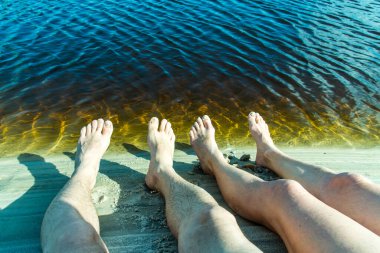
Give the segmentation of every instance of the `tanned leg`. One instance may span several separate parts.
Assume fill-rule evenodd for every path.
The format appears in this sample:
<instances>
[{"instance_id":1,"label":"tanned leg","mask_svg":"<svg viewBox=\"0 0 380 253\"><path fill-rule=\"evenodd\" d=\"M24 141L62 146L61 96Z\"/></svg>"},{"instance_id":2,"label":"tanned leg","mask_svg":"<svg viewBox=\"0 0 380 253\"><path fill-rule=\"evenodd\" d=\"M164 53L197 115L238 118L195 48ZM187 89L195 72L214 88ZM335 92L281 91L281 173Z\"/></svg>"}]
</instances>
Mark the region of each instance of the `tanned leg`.
<instances>
[{"instance_id":1,"label":"tanned leg","mask_svg":"<svg viewBox=\"0 0 380 253\"><path fill-rule=\"evenodd\" d=\"M268 126L260 115L256 113L250 113L248 117L250 131L257 145L257 151L256 160L257 164L265 166L271 169L284 178L298 181L307 190L316 197L328 205L338 210L379 235L380 235L380 186L373 183L362 176L350 173L342 173L338 174L327 168L305 163L292 158L286 155L275 146L270 136Z\"/></svg>"},{"instance_id":2,"label":"tanned leg","mask_svg":"<svg viewBox=\"0 0 380 253\"><path fill-rule=\"evenodd\" d=\"M76 155L76 166L75 171L70 179L54 199L47 210L43 221L41 233L41 241L43 252L50 252L54 253L65 252L108 252L107 248L99 234L100 230L98 217L91 198L91 192L95 184L101 158L109 146L111 134L113 130L112 123L109 121L104 122L102 118L94 121L81 129Z\"/></svg>"},{"instance_id":3,"label":"tanned leg","mask_svg":"<svg viewBox=\"0 0 380 253\"><path fill-rule=\"evenodd\" d=\"M216 203L212 196L201 188L186 181L175 172L173 168L173 157L175 137L170 123L162 119L160 126L157 118L152 118L149 124L148 142L151 153L151 158L149 166L149 170L146 177L146 184L151 188L159 190L163 195L165 199L166 209L166 215L169 228L178 240L179 252L262 252L247 240L238 226L234 216Z\"/></svg>"},{"instance_id":4,"label":"tanned leg","mask_svg":"<svg viewBox=\"0 0 380 253\"><path fill-rule=\"evenodd\" d=\"M198 118L190 132L191 143L199 158L204 171L215 176L219 187L226 202L240 215L255 222L261 223L279 234L284 241L289 252L373 252L380 249L380 240L378 236L348 217L323 203L308 192L298 182L291 180L280 180L265 182L252 174L236 168L228 164L219 150L215 140L215 130L208 115L202 118Z\"/></svg>"}]
</instances>

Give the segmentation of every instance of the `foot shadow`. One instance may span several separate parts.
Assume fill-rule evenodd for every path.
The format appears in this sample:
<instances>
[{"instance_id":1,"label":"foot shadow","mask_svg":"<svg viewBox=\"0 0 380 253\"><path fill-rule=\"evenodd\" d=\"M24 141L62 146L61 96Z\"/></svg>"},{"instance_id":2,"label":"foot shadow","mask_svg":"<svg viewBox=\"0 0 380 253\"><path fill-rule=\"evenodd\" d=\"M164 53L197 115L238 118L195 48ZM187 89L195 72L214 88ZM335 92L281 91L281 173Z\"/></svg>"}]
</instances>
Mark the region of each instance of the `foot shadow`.
<instances>
[{"instance_id":1,"label":"foot shadow","mask_svg":"<svg viewBox=\"0 0 380 253\"><path fill-rule=\"evenodd\" d=\"M265 234L270 233L266 229L243 218L238 216L227 204L224 200L215 179L211 176L204 174L202 169L200 167L199 163L195 161L191 164L178 161L174 161L173 166L177 173L181 175L187 181L204 189L217 201L219 205L223 207L235 215L238 223L241 228L244 228L247 238L258 246L262 247L264 245L259 245L259 243L255 242L256 238L252 235L256 235L258 231L264 231ZM150 158L150 153L131 144L125 143L123 145L126 150L130 153L137 157L142 158L149 160ZM179 149L187 154L193 154L188 150L192 147L190 145L179 143L180 148ZM279 251L282 252L287 252L285 251Z\"/></svg>"},{"instance_id":2,"label":"foot shadow","mask_svg":"<svg viewBox=\"0 0 380 253\"><path fill-rule=\"evenodd\" d=\"M244 228L247 238L257 246L265 248L265 243L256 241L255 234L260 233L266 235L272 236L271 239L276 238L275 242L279 241L278 236L274 235L265 228L260 225L256 224L237 215L227 204L224 200L214 177L204 174L198 161L193 161L191 164L173 160L173 166L177 173L189 182L201 187L209 193L218 203L220 205L235 215L238 223L240 227ZM262 168L256 166L251 168L252 162L251 161L234 156L228 158L233 161L237 168L242 169L250 173L263 178L264 171L261 171ZM150 160L150 153L131 144L127 143L123 143L124 148L130 153L137 157L145 159L148 161ZM183 143L176 143L176 148L182 151L188 155L192 155L194 154L190 145ZM285 246L281 243L275 246L279 249L277 252L286 252Z\"/></svg>"},{"instance_id":3,"label":"foot shadow","mask_svg":"<svg viewBox=\"0 0 380 253\"><path fill-rule=\"evenodd\" d=\"M192 146L186 143L179 142L175 142L175 145L176 149L180 150L188 155L196 155L194 150L193 150Z\"/></svg>"},{"instance_id":4,"label":"foot shadow","mask_svg":"<svg viewBox=\"0 0 380 253\"><path fill-rule=\"evenodd\" d=\"M17 158L20 164L24 164L33 177L34 183L32 187L27 190L24 194L5 208L0 211L0 228L2 228L2 232L0 234L0 242L9 242L13 240L32 240L37 248L37 251L41 250L39 244L40 238L40 230L44 214L49 205L58 192L60 191L69 178L67 176L60 173L54 164L45 161L43 157L35 154L27 153L22 153ZM17 186L17 182L22 182L23 179L19 178L14 182Z\"/></svg>"},{"instance_id":5,"label":"foot shadow","mask_svg":"<svg viewBox=\"0 0 380 253\"><path fill-rule=\"evenodd\" d=\"M99 219L101 231L101 235L106 244L111 245L115 245L114 236L123 242L122 247L128 246L128 251L135 252L142 252L148 250L163 250L167 248L171 252L177 252L177 242L171 234L166 222L164 200L159 193L153 192L145 186L145 174L119 163L102 159L100 163L100 168L96 186L93 191L93 200L100 214ZM75 154L70 152L63 153L75 162ZM152 240L148 243L147 244L147 240ZM154 237L151 233L155 233Z\"/></svg>"},{"instance_id":6,"label":"foot shadow","mask_svg":"<svg viewBox=\"0 0 380 253\"><path fill-rule=\"evenodd\" d=\"M149 161L150 159L150 153L147 151L139 148L134 145L128 143L124 143L122 144L126 151L132 154L137 157L142 158L143 158Z\"/></svg>"},{"instance_id":7,"label":"foot shadow","mask_svg":"<svg viewBox=\"0 0 380 253\"><path fill-rule=\"evenodd\" d=\"M137 157L142 158L148 161L150 160L150 152L147 151L139 148L132 144L127 143L123 143L123 147L125 148L127 152ZM187 170L188 171L192 171L193 168L196 163L197 162L191 163L193 164L186 163L179 161L174 160L173 162L173 166L177 173L186 175ZM178 143L183 146L181 147L185 150L187 148L184 143ZM189 151L186 152L184 151L187 155ZM192 147L189 145L188 145L188 146ZM176 144L177 146L177 141Z\"/></svg>"},{"instance_id":8,"label":"foot shadow","mask_svg":"<svg viewBox=\"0 0 380 253\"><path fill-rule=\"evenodd\" d=\"M188 163L180 161L176 161L174 156L173 166L174 170L187 181L195 185L199 186L203 188L211 194L221 205L226 206L226 205L220 196L221 196L219 189L216 185L216 181L212 176L205 174L199 166L199 162L195 161ZM148 161L150 160L150 153L147 151L139 148L131 144L127 143L122 143L126 151L137 157L142 158ZM190 145L179 142L180 148L178 148L187 154L193 154L189 151Z\"/></svg>"}]
</instances>

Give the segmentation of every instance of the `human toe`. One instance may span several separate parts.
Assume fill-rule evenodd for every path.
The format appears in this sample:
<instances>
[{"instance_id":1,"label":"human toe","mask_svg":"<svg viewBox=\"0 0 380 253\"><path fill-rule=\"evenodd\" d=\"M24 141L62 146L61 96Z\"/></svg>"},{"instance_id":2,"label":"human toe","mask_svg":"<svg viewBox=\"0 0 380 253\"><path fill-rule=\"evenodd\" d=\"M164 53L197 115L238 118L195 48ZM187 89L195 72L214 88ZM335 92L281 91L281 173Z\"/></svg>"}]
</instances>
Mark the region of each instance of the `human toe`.
<instances>
[{"instance_id":1,"label":"human toe","mask_svg":"<svg viewBox=\"0 0 380 253\"><path fill-rule=\"evenodd\" d=\"M165 130L166 124L169 122L165 119L164 118L161 122L160 127L159 128L160 132L164 132Z\"/></svg>"},{"instance_id":2,"label":"human toe","mask_svg":"<svg viewBox=\"0 0 380 253\"><path fill-rule=\"evenodd\" d=\"M86 127L84 127L86 126L82 127L80 133L80 137L84 137L86 134Z\"/></svg>"},{"instance_id":3,"label":"human toe","mask_svg":"<svg viewBox=\"0 0 380 253\"><path fill-rule=\"evenodd\" d=\"M152 117L149 123L149 131L156 131L158 130L159 122L158 118L156 117Z\"/></svg>"},{"instance_id":4,"label":"human toe","mask_svg":"<svg viewBox=\"0 0 380 253\"><path fill-rule=\"evenodd\" d=\"M203 122L201 118L199 116L196 121L196 122L198 125L200 130L203 130L205 127Z\"/></svg>"},{"instance_id":5,"label":"human toe","mask_svg":"<svg viewBox=\"0 0 380 253\"><path fill-rule=\"evenodd\" d=\"M86 126L82 127L80 132L80 136L79 140L83 140L84 137L85 139L86 133Z\"/></svg>"},{"instance_id":6,"label":"human toe","mask_svg":"<svg viewBox=\"0 0 380 253\"><path fill-rule=\"evenodd\" d=\"M165 127L165 131L168 135L170 132L171 130L172 132L171 123L169 122L167 122Z\"/></svg>"},{"instance_id":7,"label":"human toe","mask_svg":"<svg viewBox=\"0 0 380 253\"><path fill-rule=\"evenodd\" d=\"M91 124L93 123L89 123L86 127L86 136L87 136L91 135L92 131L92 127Z\"/></svg>"},{"instance_id":8,"label":"human toe","mask_svg":"<svg viewBox=\"0 0 380 253\"><path fill-rule=\"evenodd\" d=\"M104 120L101 118L97 120L97 127L96 131L99 132L101 132L104 126Z\"/></svg>"},{"instance_id":9,"label":"human toe","mask_svg":"<svg viewBox=\"0 0 380 253\"><path fill-rule=\"evenodd\" d=\"M200 129L200 126L197 121L195 121L192 127L197 133Z\"/></svg>"},{"instance_id":10,"label":"human toe","mask_svg":"<svg viewBox=\"0 0 380 253\"><path fill-rule=\"evenodd\" d=\"M205 115L202 117L203 123L206 129L208 129L212 127L213 127L211 121L210 117L207 115Z\"/></svg>"},{"instance_id":11,"label":"human toe","mask_svg":"<svg viewBox=\"0 0 380 253\"><path fill-rule=\"evenodd\" d=\"M169 136L170 140L174 142L175 140L175 135L173 131L172 130L169 134Z\"/></svg>"},{"instance_id":12,"label":"human toe","mask_svg":"<svg viewBox=\"0 0 380 253\"><path fill-rule=\"evenodd\" d=\"M97 120L93 120L91 123L91 133L92 133L96 132L98 124L98 121Z\"/></svg>"},{"instance_id":13,"label":"human toe","mask_svg":"<svg viewBox=\"0 0 380 253\"><path fill-rule=\"evenodd\" d=\"M250 123L251 125L255 123L256 113L254 112L250 112L248 116L249 125Z\"/></svg>"},{"instance_id":14,"label":"human toe","mask_svg":"<svg viewBox=\"0 0 380 253\"><path fill-rule=\"evenodd\" d=\"M113 125L111 121L110 120L106 120L104 124L103 131L102 130L103 135L111 136L110 135L112 134L113 130Z\"/></svg>"},{"instance_id":15,"label":"human toe","mask_svg":"<svg viewBox=\"0 0 380 253\"><path fill-rule=\"evenodd\" d=\"M192 129L189 131L190 141L191 142L195 139L195 135L193 130Z\"/></svg>"},{"instance_id":16,"label":"human toe","mask_svg":"<svg viewBox=\"0 0 380 253\"><path fill-rule=\"evenodd\" d=\"M258 115L257 118L257 122L259 123L263 123L264 121L261 115L260 114L256 114Z\"/></svg>"}]
</instances>

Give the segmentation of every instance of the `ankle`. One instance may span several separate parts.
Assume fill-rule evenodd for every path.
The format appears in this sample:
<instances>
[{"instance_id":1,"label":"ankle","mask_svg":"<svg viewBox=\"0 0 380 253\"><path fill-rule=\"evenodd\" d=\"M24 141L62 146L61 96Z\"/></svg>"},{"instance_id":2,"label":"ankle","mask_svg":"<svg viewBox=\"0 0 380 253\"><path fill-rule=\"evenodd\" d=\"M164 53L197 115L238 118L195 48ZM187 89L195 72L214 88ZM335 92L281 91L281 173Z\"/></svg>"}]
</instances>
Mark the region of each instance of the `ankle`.
<instances>
[{"instance_id":1,"label":"ankle","mask_svg":"<svg viewBox=\"0 0 380 253\"><path fill-rule=\"evenodd\" d=\"M161 170L155 175L155 188L165 196L168 194L168 189L170 188L171 182L174 182L178 180L179 175L175 172L173 168L170 169L170 171L168 168Z\"/></svg>"},{"instance_id":2,"label":"ankle","mask_svg":"<svg viewBox=\"0 0 380 253\"><path fill-rule=\"evenodd\" d=\"M88 170L89 167L93 168L94 167L99 167L101 159L95 158L91 156L87 155L88 156L83 156L79 158L81 159L76 159L75 163L76 167L76 171L80 170L81 166L82 168L86 167L87 168L83 170Z\"/></svg>"},{"instance_id":3,"label":"ankle","mask_svg":"<svg viewBox=\"0 0 380 253\"><path fill-rule=\"evenodd\" d=\"M283 156L284 155L279 149L275 148L271 149L269 149L264 152L264 159L266 164L268 165L272 165L273 161L277 159L278 159L279 156Z\"/></svg>"},{"instance_id":4,"label":"ankle","mask_svg":"<svg viewBox=\"0 0 380 253\"><path fill-rule=\"evenodd\" d=\"M155 164L155 163L151 161L148 173L146 178L146 182L149 187L161 191L162 186L166 181L166 179L172 177L172 175L176 173L175 172L172 166L159 164Z\"/></svg>"},{"instance_id":5,"label":"ankle","mask_svg":"<svg viewBox=\"0 0 380 253\"><path fill-rule=\"evenodd\" d=\"M94 187L96 183L96 176L79 172L80 173L74 172L70 180L72 182L70 183L75 183L81 185L82 188L86 189L91 192Z\"/></svg>"},{"instance_id":6,"label":"ankle","mask_svg":"<svg viewBox=\"0 0 380 253\"><path fill-rule=\"evenodd\" d=\"M222 152L218 150L211 156L210 163L210 167L213 174L214 174L215 170L218 170L218 168L225 166L229 164L227 160L224 156Z\"/></svg>"}]
</instances>

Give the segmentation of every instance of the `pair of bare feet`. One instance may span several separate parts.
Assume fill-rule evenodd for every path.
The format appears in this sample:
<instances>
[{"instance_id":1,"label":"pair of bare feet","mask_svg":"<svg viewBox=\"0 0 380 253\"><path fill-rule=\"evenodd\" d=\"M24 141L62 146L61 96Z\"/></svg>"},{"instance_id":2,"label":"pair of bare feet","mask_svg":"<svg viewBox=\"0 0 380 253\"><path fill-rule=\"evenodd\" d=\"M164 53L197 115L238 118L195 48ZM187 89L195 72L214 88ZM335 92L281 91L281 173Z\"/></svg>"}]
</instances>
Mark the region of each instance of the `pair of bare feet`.
<instances>
[{"instance_id":1,"label":"pair of bare feet","mask_svg":"<svg viewBox=\"0 0 380 253\"><path fill-rule=\"evenodd\" d=\"M81 129L77 150L75 175L79 176L87 181L91 190L95 185L99 166L80 166L86 163L98 164L101 158L109 146L113 128L111 121L107 120L99 119L93 121L89 124ZM160 122L155 116L149 122L147 138L151 153L151 159L148 172L145 180L147 185L151 188L160 190L160 173L172 171L175 137L170 123L165 118ZM215 130L209 117L206 115L201 118L198 118L190 130L190 141L201 163L203 170L209 174L213 174L212 159L224 159L222 154L219 150L215 138ZM248 117L249 129L256 143L257 147L256 162L258 165L269 166L266 156L269 152L280 152L275 146L270 136L269 130L267 125L261 116L257 113L251 112ZM93 170L89 170L85 168L93 168Z\"/></svg>"},{"instance_id":2,"label":"pair of bare feet","mask_svg":"<svg viewBox=\"0 0 380 253\"><path fill-rule=\"evenodd\" d=\"M263 224L280 235L289 251L296 252L380 252L379 228L380 196L380 188L363 177L347 173L337 174L323 167L307 164L288 157L276 148L270 136L268 126L258 113L250 113L248 117L249 129L257 145L256 163L272 169L285 179L266 182L243 170L239 170L228 164L219 150L215 138L215 130L208 115L197 119L190 131L190 140L205 172L214 175L223 196L229 206L241 216ZM173 168L173 158L175 137L170 123L164 119L160 122L153 116L148 125L148 142L151 153L151 159L145 181L149 187L159 190L165 198L166 213L168 226L178 241L179 252L200 252L206 251L220 252L251 252L260 251L244 235L232 214L219 205L207 191L188 182L178 175ZM95 185L101 159L109 145L113 129L112 122L99 119L82 128L77 149L76 168L72 177L52 202L45 214L41 231L41 241L44 252L78 252L78 246L81 252L94 252L95 247L100 252L108 252L106 245L100 236L100 227L95 208L91 200L91 191Z\"/></svg>"},{"instance_id":3,"label":"pair of bare feet","mask_svg":"<svg viewBox=\"0 0 380 253\"><path fill-rule=\"evenodd\" d=\"M359 175L337 174L325 168L304 163L288 157L275 146L269 134L268 126L258 113L250 113L248 117L249 129L257 145L256 163L270 168L285 179L265 182L249 173L229 165L218 148L215 138L215 130L208 115L197 119L190 131L190 141L200 161L204 171L215 176L223 197L231 208L239 215L253 221L263 224L280 235L290 252L380 252L379 228L380 224L378 217L380 209L380 188ZM149 169L144 181L148 186L161 192L165 199L168 226L178 241L179 251L199 252L212 249L216 252L249 252L260 251L243 234L232 214L220 206L210 194L203 189L188 182L178 175L173 168L173 160L175 137L170 122L164 119L160 122L153 116L148 125L148 142L151 154ZM95 208L92 203L90 193L95 184L99 166L99 162L109 145L113 127L111 122L99 119L82 128L79 140L76 161L76 168L72 178L52 203L46 213L42 228L42 244L47 252L59 252L53 249L73 240L87 241L87 248L97 247L107 252L106 247L99 234L100 230L99 223ZM55 244L57 238L64 238L63 243ZM209 235L214 237L209 240L202 240ZM81 232L73 234L72 230Z\"/></svg>"}]
</instances>

